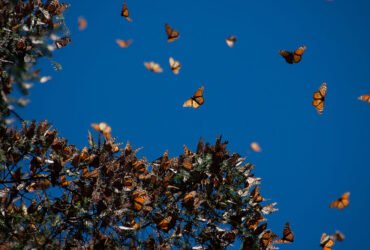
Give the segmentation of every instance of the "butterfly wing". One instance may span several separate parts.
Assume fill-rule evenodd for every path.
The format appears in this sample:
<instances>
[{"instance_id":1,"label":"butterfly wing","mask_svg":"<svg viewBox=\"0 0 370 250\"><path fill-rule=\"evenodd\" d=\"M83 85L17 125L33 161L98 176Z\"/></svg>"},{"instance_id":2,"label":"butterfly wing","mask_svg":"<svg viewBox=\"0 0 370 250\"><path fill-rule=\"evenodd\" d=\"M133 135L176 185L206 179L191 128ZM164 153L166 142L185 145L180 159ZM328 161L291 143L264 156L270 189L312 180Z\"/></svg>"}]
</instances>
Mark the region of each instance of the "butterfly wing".
<instances>
[{"instance_id":1,"label":"butterfly wing","mask_svg":"<svg viewBox=\"0 0 370 250\"><path fill-rule=\"evenodd\" d=\"M116 43L117 43L119 47L124 48L126 48L131 45L133 41L131 39L124 41L126 40L116 39Z\"/></svg>"},{"instance_id":2,"label":"butterfly wing","mask_svg":"<svg viewBox=\"0 0 370 250\"><path fill-rule=\"evenodd\" d=\"M81 17L79 17L78 20L78 28L80 31L85 30L87 26L87 22L85 18Z\"/></svg>"},{"instance_id":3,"label":"butterfly wing","mask_svg":"<svg viewBox=\"0 0 370 250\"><path fill-rule=\"evenodd\" d=\"M132 18L131 20L129 13L129 10L126 3L126 0L123 4L121 12L121 16L125 17L125 18L128 22L132 22Z\"/></svg>"},{"instance_id":4,"label":"butterfly wing","mask_svg":"<svg viewBox=\"0 0 370 250\"><path fill-rule=\"evenodd\" d=\"M294 240L294 235L292 231L291 230L290 225L291 224L287 223L286 224L283 231L283 237L276 242L279 243L292 243Z\"/></svg>"},{"instance_id":5,"label":"butterfly wing","mask_svg":"<svg viewBox=\"0 0 370 250\"><path fill-rule=\"evenodd\" d=\"M358 101L359 100L370 103L370 94L364 94L366 95L362 95L358 97Z\"/></svg>"},{"instance_id":6,"label":"butterfly wing","mask_svg":"<svg viewBox=\"0 0 370 250\"><path fill-rule=\"evenodd\" d=\"M184 102L183 107L191 107L195 109L199 108L204 102L203 92L204 90L204 86L202 86L194 93L193 97L190 98Z\"/></svg>"},{"instance_id":7,"label":"butterfly wing","mask_svg":"<svg viewBox=\"0 0 370 250\"><path fill-rule=\"evenodd\" d=\"M327 91L327 87L325 82L320 86L319 90L315 91L313 95L313 99L312 104L316 109L319 114L322 114L324 110L325 99Z\"/></svg>"},{"instance_id":8,"label":"butterfly wing","mask_svg":"<svg viewBox=\"0 0 370 250\"><path fill-rule=\"evenodd\" d=\"M331 208L343 209L349 205L349 197L350 193L348 192L345 193L338 199L332 202L329 206Z\"/></svg>"},{"instance_id":9,"label":"butterfly wing","mask_svg":"<svg viewBox=\"0 0 370 250\"><path fill-rule=\"evenodd\" d=\"M178 75L181 68L181 63L179 61L175 61L171 56L169 59L169 62L172 72L177 75L177 73Z\"/></svg>"},{"instance_id":10,"label":"butterfly wing","mask_svg":"<svg viewBox=\"0 0 370 250\"><path fill-rule=\"evenodd\" d=\"M168 38L168 42L171 42L175 40L179 37L179 32L173 29L169 24L165 24L165 30Z\"/></svg>"},{"instance_id":11,"label":"butterfly wing","mask_svg":"<svg viewBox=\"0 0 370 250\"><path fill-rule=\"evenodd\" d=\"M293 60L294 63L297 63L301 61L302 56L304 53L306 49L306 46L302 46L300 47L294 51Z\"/></svg>"},{"instance_id":12,"label":"butterfly wing","mask_svg":"<svg viewBox=\"0 0 370 250\"><path fill-rule=\"evenodd\" d=\"M227 38L226 39L226 43L228 46L228 47L232 48L233 47L235 42L236 42L236 37L235 36L231 36Z\"/></svg>"},{"instance_id":13,"label":"butterfly wing","mask_svg":"<svg viewBox=\"0 0 370 250\"><path fill-rule=\"evenodd\" d=\"M287 63L292 64L293 62L293 53L290 52L285 50L280 50L279 53L286 61Z\"/></svg>"}]
</instances>

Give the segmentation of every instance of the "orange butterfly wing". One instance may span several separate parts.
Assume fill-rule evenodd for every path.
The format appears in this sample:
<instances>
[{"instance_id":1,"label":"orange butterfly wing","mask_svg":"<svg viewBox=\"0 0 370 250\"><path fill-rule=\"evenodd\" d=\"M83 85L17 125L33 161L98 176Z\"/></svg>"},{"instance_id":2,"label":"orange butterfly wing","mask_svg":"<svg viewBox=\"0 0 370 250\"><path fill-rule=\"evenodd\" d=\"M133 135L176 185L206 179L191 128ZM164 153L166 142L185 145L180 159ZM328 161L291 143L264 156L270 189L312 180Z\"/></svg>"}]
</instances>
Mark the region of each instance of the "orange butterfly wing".
<instances>
[{"instance_id":1,"label":"orange butterfly wing","mask_svg":"<svg viewBox=\"0 0 370 250\"><path fill-rule=\"evenodd\" d=\"M85 30L87 26L87 22L86 19L80 16L78 19L78 28L80 31Z\"/></svg>"},{"instance_id":2,"label":"orange butterfly wing","mask_svg":"<svg viewBox=\"0 0 370 250\"><path fill-rule=\"evenodd\" d=\"M306 49L306 47L304 46L302 46L297 49L295 51L293 55L293 62L296 63L300 62L303 54L304 54L304 53Z\"/></svg>"},{"instance_id":3,"label":"orange butterfly wing","mask_svg":"<svg viewBox=\"0 0 370 250\"><path fill-rule=\"evenodd\" d=\"M332 202L329 206L331 208L343 209L349 205L349 197L350 193L348 192L345 193L338 199Z\"/></svg>"},{"instance_id":4,"label":"orange butterfly wing","mask_svg":"<svg viewBox=\"0 0 370 250\"><path fill-rule=\"evenodd\" d=\"M128 22L132 22L132 20L129 15L129 11L126 3L126 0L123 4L121 12L121 16L125 17Z\"/></svg>"},{"instance_id":5,"label":"orange butterfly wing","mask_svg":"<svg viewBox=\"0 0 370 250\"><path fill-rule=\"evenodd\" d=\"M183 107L191 107L195 109L199 108L204 102L203 92L204 90L204 86L202 86L194 93L193 97L190 98L184 102Z\"/></svg>"},{"instance_id":6,"label":"orange butterfly wing","mask_svg":"<svg viewBox=\"0 0 370 250\"><path fill-rule=\"evenodd\" d=\"M366 95L362 95L358 97L358 101L359 100L370 103L370 94L364 94Z\"/></svg>"},{"instance_id":7,"label":"orange butterfly wing","mask_svg":"<svg viewBox=\"0 0 370 250\"><path fill-rule=\"evenodd\" d=\"M287 63L292 64L293 62L293 54L291 52L284 50L280 50L279 53L286 61Z\"/></svg>"},{"instance_id":8,"label":"orange butterfly wing","mask_svg":"<svg viewBox=\"0 0 370 250\"><path fill-rule=\"evenodd\" d=\"M294 240L294 235L292 231L291 230L290 225L291 224L287 223L286 224L283 231L283 237L276 242L279 243L292 243Z\"/></svg>"},{"instance_id":9,"label":"orange butterfly wing","mask_svg":"<svg viewBox=\"0 0 370 250\"><path fill-rule=\"evenodd\" d=\"M179 38L179 32L173 29L170 25L166 24L165 25L165 30L168 37L168 42L172 42L178 38Z\"/></svg>"},{"instance_id":10,"label":"orange butterfly wing","mask_svg":"<svg viewBox=\"0 0 370 250\"><path fill-rule=\"evenodd\" d=\"M324 110L324 106L327 89L326 83L325 82L320 86L319 90L315 91L313 95L313 99L312 104L316 109L319 114L322 114Z\"/></svg>"}]
</instances>

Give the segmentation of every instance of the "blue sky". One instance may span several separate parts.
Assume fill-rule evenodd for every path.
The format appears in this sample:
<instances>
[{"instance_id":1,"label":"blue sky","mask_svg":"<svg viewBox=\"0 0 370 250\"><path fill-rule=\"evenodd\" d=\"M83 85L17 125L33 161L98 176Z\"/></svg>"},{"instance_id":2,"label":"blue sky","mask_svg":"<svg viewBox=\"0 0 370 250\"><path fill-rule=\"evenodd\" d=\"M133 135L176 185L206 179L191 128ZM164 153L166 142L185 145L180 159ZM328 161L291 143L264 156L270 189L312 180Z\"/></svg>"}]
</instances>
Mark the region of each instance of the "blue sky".
<instances>
[{"instance_id":1,"label":"blue sky","mask_svg":"<svg viewBox=\"0 0 370 250\"><path fill-rule=\"evenodd\" d=\"M289 220L297 240L292 246L281 246L281 249L318 249L321 232L333 233L338 229L345 233L347 239L333 249L354 249L363 248L364 241L369 235L370 214L366 213L370 206L370 131L370 105L357 100L358 95L370 93L370 78L368 58L370 58L370 2L366 0L328 2L324 0L206 1L135 1L127 0L133 22L129 23L119 15L123 0L106 4L96 1L70 1L72 6L65 15L74 42L55 54L55 60L63 65L62 72L55 72L47 60L40 63L44 75L52 75L53 80L43 85L36 85L31 94L31 105L18 112L26 119L49 120L70 142L80 147L86 145L87 132L93 122L106 121L113 129L112 134L122 142L130 141L134 147L145 147L140 153L152 161L167 149L172 157L181 153L183 144L194 149L199 138L213 143L218 135L229 141L229 151L238 152L256 165L255 174L262 178L262 195L278 203L279 211L268 217L270 228L281 234L285 222ZM311 105L312 95L323 81L327 81L328 91L324 114L319 117ZM182 104L201 84L205 86L205 104L197 110L182 108ZM299 64L288 65L278 53L280 49L292 50L306 44L307 50ZM328 209L329 203L346 191L351 191L351 204L343 211ZM180 32L180 40L167 44L164 23L168 23ZM152 60L160 63L165 71L161 74L154 74L144 69L143 62ZM180 75L174 76L167 65L170 55L183 64ZM132 46L126 49L119 48L114 41L118 38L135 40ZM88 22L87 30L80 32L77 28L77 16L84 16ZM258 141L264 150L259 154L250 152L249 145L252 141ZM233 49L227 47L224 39L230 35L237 35L237 41Z\"/></svg>"}]
</instances>

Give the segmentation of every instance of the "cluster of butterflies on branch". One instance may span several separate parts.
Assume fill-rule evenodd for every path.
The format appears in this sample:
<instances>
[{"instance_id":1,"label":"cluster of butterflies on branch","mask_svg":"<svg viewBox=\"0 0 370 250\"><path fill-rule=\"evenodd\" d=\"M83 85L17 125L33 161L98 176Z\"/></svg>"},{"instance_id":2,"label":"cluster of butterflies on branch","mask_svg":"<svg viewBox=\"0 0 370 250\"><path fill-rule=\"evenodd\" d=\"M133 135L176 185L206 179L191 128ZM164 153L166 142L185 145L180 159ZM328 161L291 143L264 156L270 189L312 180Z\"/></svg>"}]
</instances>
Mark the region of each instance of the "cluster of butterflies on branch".
<instances>
[{"instance_id":1,"label":"cluster of butterflies on branch","mask_svg":"<svg viewBox=\"0 0 370 250\"><path fill-rule=\"evenodd\" d=\"M266 246L268 242L275 241L275 243L292 243L294 240L294 234L291 229L289 223L286 224L283 230L283 237L277 240L276 239L276 235L267 232L261 235L261 242L266 241ZM318 114L322 114L324 110L326 94L327 94L327 85L324 81L317 90L313 94L312 106L317 110ZM302 57L307 48L306 46L301 46L294 51L280 50L279 53L285 60L288 64L294 64L299 63L302 59ZM320 245L323 250L331 250L336 241L344 241L345 237L344 234L337 230L334 234L330 235L323 233L320 240ZM196 109L204 104L204 98L203 94L204 90L204 86L201 86L193 95L183 103L183 107L188 107ZM349 197L350 193L346 192L339 198L332 202L329 206L331 208L343 209L349 205ZM165 31L167 35L167 41L172 42L176 40L180 37L180 33L168 24L165 24ZM162 67L157 63L153 61L148 62L144 62L144 66L150 71L157 73L163 72ZM170 56L169 61L169 65L172 72L176 75L180 73L181 63ZM132 22L127 4L125 0L122 7L121 14L128 22ZM126 48L130 46L134 41L130 39L126 40L117 39L116 42L119 47ZM236 36L230 36L226 38L226 43L228 47L232 48L237 40ZM79 17L78 22L79 30L84 30L87 26L87 22L83 17ZM358 97L359 100L370 103L370 94L365 94ZM251 144L251 149L256 152L260 152L262 150L256 142Z\"/></svg>"}]
</instances>

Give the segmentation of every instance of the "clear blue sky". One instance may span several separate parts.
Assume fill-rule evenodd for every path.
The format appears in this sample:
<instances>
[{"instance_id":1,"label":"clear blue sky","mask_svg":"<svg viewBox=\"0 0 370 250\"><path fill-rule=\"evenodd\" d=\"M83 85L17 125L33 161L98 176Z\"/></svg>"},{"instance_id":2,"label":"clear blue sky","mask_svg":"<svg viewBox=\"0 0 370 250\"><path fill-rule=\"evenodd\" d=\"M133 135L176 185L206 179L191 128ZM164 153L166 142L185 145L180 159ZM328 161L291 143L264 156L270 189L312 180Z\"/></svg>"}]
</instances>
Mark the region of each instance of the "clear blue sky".
<instances>
[{"instance_id":1,"label":"clear blue sky","mask_svg":"<svg viewBox=\"0 0 370 250\"><path fill-rule=\"evenodd\" d=\"M212 1L127 0L133 21L129 23L120 16L122 1L116 0L105 4L100 1L71 1L72 7L65 15L71 30L73 44L55 53L55 59L64 66L60 73L53 71L50 63L42 62L44 75L52 74L53 80L44 85L37 85L32 92L30 106L19 113L27 119L48 119L70 142L80 146L86 145L86 136L91 123L105 121L113 128L112 134L123 142L129 141L136 147L145 147L140 153L152 161L167 149L172 157L181 154L183 143L194 149L200 136L213 143L218 134L230 142L229 149L245 156L256 165L255 174L263 179L262 195L278 203L279 212L269 216L269 225L280 235L285 222L289 220L297 240L292 246L281 246L281 249L318 249L321 232L333 233L339 228L347 237L345 242L337 244L334 249L363 249L369 234L370 216L368 212L370 205L370 105L356 100L359 95L370 92L369 50L370 38L370 1L281 0L249 1L244 0ZM322 82L327 81L328 91L324 114L319 117L311 105L312 95ZM288 65L278 53L280 49L292 50L301 45L308 47L300 64ZM182 108L182 104L201 85L205 86L205 104L197 110ZM328 209L329 203L346 191L351 191L351 204L343 211ZM169 23L180 32L180 40L167 44L163 23ZM161 74L154 74L144 69L143 62L151 60L160 63L165 71ZM169 56L181 61L183 68L178 76L173 75L168 66ZM118 38L135 40L132 46L126 49L119 48L114 41ZM77 28L77 18L81 15L88 19L88 28L81 33ZM250 141L258 141L264 150L259 154L249 152ZM236 35L238 40L232 50L226 46L224 39L231 34Z\"/></svg>"}]
</instances>

